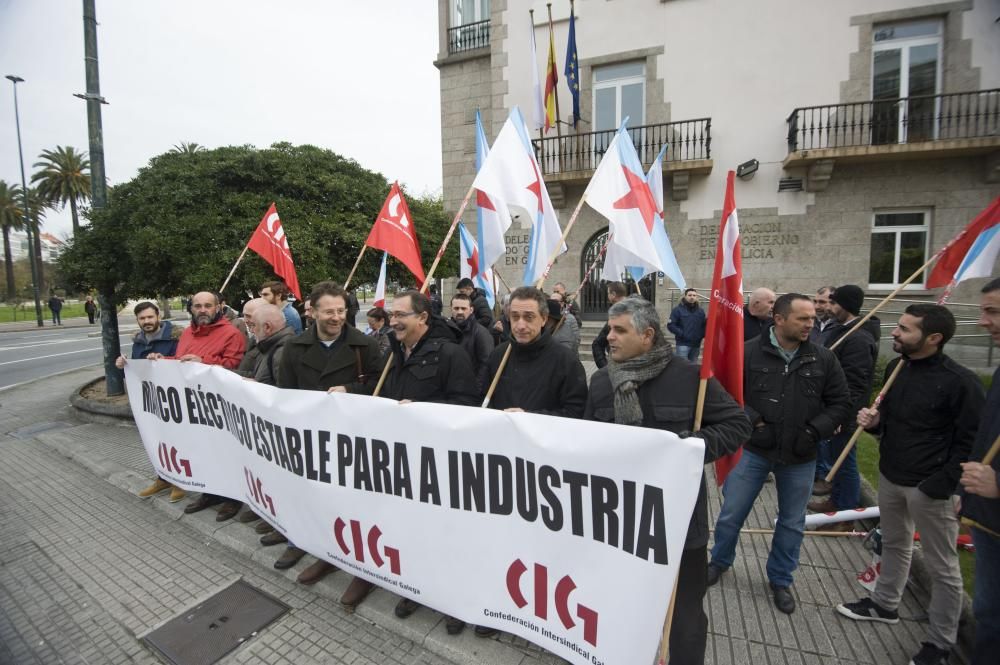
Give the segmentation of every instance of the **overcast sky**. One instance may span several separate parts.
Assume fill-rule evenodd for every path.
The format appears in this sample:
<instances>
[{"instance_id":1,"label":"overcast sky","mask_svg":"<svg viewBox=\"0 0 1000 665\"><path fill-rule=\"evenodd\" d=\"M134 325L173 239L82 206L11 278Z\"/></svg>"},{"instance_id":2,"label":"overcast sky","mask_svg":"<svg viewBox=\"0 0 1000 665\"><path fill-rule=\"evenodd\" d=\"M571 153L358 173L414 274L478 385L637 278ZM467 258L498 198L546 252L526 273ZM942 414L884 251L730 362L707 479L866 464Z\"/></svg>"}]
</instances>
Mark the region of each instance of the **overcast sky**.
<instances>
[{"instance_id":1,"label":"overcast sky","mask_svg":"<svg viewBox=\"0 0 1000 665\"><path fill-rule=\"evenodd\" d=\"M314 144L357 160L361 165L404 183L413 194L439 192L441 185L440 127L438 71L432 64L438 52L437 3L426 0L383 0L360 2L338 0L96 0L101 93L110 104L103 107L104 147L109 183L129 181L150 158L185 140L209 147L250 144L263 148L277 141ZM27 180L41 150L62 145L88 151L86 103L71 96L85 91L82 0L0 0L0 75L15 74L26 80L17 86ZM0 78L0 180L20 184L12 84ZM44 228L60 236L71 231L70 210L49 213Z\"/></svg>"}]
</instances>

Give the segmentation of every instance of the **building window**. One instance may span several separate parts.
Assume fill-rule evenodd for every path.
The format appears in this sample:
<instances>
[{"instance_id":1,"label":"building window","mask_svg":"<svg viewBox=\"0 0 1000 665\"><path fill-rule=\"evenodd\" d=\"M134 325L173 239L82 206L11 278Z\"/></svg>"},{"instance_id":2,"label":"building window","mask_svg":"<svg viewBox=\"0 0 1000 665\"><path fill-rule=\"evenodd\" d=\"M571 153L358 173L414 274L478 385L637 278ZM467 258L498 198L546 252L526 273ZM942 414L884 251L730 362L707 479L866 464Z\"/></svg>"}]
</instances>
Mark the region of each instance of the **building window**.
<instances>
[{"instance_id":1,"label":"building window","mask_svg":"<svg viewBox=\"0 0 1000 665\"><path fill-rule=\"evenodd\" d=\"M453 0L451 14L451 26L448 30L448 53L453 54L488 47L490 42L490 0Z\"/></svg>"},{"instance_id":2,"label":"building window","mask_svg":"<svg viewBox=\"0 0 1000 665\"><path fill-rule=\"evenodd\" d=\"M613 138L614 134L625 118L629 118L628 127L633 128L644 125L645 93L645 63L640 61L615 64L593 68L593 130L605 133L595 136L595 147L598 154L602 154ZM640 130L630 131L635 145L643 145L642 137L637 134Z\"/></svg>"},{"instance_id":3,"label":"building window","mask_svg":"<svg viewBox=\"0 0 1000 665\"><path fill-rule=\"evenodd\" d=\"M461 26L488 20L490 19L490 4L489 0L453 0L452 5L452 26Z\"/></svg>"},{"instance_id":4,"label":"building window","mask_svg":"<svg viewBox=\"0 0 1000 665\"><path fill-rule=\"evenodd\" d=\"M902 210L887 212L878 212L874 213L871 240L869 283L869 288L894 288L909 277L926 262L928 247L930 211L924 210ZM909 284L906 288L917 289L922 288L927 275L923 274Z\"/></svg>"},{"instance_id":5,"label":"building window","mask_svg":"<svg viewBox=\"0 0 1000 665\"><path fill-rule=\"evenodd\" d=\"M937 139L937 121L940 99L935 97L941 91L941 65L942 23L938 20L924 20L914 22L874 26L873 38L872 92L874 101L872 113L873 144L902 143Z\"/></svg>"}]
</instances>

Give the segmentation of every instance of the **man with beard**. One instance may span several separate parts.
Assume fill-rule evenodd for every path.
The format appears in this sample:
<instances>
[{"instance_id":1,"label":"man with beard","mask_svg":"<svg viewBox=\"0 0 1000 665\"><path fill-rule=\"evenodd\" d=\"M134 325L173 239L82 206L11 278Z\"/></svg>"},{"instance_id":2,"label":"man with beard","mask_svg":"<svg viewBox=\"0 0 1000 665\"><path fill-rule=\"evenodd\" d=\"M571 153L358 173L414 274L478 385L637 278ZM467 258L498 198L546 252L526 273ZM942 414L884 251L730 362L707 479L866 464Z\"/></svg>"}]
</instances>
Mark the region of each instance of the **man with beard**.
<instances>
[{"instance_id":1,"label":"man with beard","mask_svg":"<svg viewBox=\"0 0 1000 665\"><path fill-rule=\"evenodd\" d=\"M213 292L204 291L194 294L191 306L192 324L184 330L179 340L175 354L169 355L156 352L151 353L146 357L152 360L164 358L222 366L227 369L236 370L245 352L246 341L241 333L224 318L218 298ZM192 514L219 503L223 503L217 515L217 521L223 521L234 516L239 511L240 502L216 495L203 493L200 497L184 508L185 514Z\"/></svg>"},{"instance_id":2,"label":"man with beard","mask_svg":"<svg viewBox=\"0 0 1000 665\"><path fill-rule=\"evenodd\" d=\"M807 341L816 315L812 299L802 294L788 293L774 301L774 325L746 346L744 356L744 382L745 410L754 429L736 466L726 478L723 490L724 500L716 523L715 540L708 569L708 585L714 585L733 564L739 533L769 473L774 473L777 488L778 514L766 568L775 606L786 615L795 612L795 600L790 589L797 566L804 529L807 504L811 495L819 440L829 438L850 412L850 398L843 372L833 353Z\"/></svg>"},{"instance_id":3,"label":"man with beard","mask_svg":"<svg viewBox=\"0 0 1000 665\"><path fill-rule=\"evenodd\" d=\"M277 383L280 388L363 394L371 394L384 364L376 340L348 324L349 300L347 292L338 284L327 281L316 284L308 297L312 304L314 324L300 335L292 338L286 343ZM367 595L374 585L356 576L349 585L339 601L346 607L355 608ZM312 585L334 570L334 566L323 560L319 560L299 573L298 582ZM289 542L285 551L273 566L278 569L291 568L305 555L305 551ZM288 541L280 532L275 531L261 538L261 544L270 545Z\"/></svg>"},{"instance_id":4,"label":"man with beard","mask_svg":"<svg viewBox=\"0 0 1000 665\"><path fill-rule=\"evenodd\" d=\"M609 348L607 337L610 331L610 324L605 324L592 343L592 353L594 361L599 369L607 365ZM627 290L625 286L622 282L611 282L607 284L607 298L610 304L613 305L622 300L627 296Z\"/></svg>"},{"instance_id":5,"label":"man with beard","mask_svg":"<svg viewBox=\"0 0 1000 665\"><path fill-rule=\"evenodd\" d=\"M909 576L914 528L919 531L923 558L931 581L928 638L910 662L916 665L940 665L946 663L956 640L963 598L963 585L955 543L959 531L954 498L962 472L961 464L967 461L986 399L978 377L943 353L943 347L956 331L955 318L946 307L934 304L912 304L905 309L892 333L893 350L902 356L889 362L885 372L887 377L901 361L906 363L878 409L862 408L856 422L879 437L879 467L878 502L881 513L882 552L881 571L870 597L836 606L837 612L851 619L896 624L899 620L897 609Z\"/></svg>"},{"instance_id":6,"label":"man with beard","mask_svg":"<svg viewBox=\"0 0 1000 665\"><path fill-rule=\"evenodd\" d=\"M456 293L452 298L451 302L452 320L459 329L461 336L459 344L469 355L477 381L477 385L481 385L485 378L487 360L495 347L492 336L488 329L479 324L473 315L473 308L471 298L463 293Z\"/></svg>"},{"instance_id":7,"label":"man with beard","mask_svg":"<svg viewBox=\"0 0 1000 665\"><path fill-rule=\"evenodd\" d=\"M388 312L394 335L390 338L391 352L385 362L392 362L381 396L398 400L403 404L413 402L434 402L473 406L479 404L479 393L469 357L458 345L459 334L455 326L443 318L433 316L429 298L424 294L414 290L397 293ZM420 608L420 603L403 597L396 606L395 613L398 618L407 618ZM446 617L446 629L449 634L458 634L464 627L464 622L453 617Z\"/></svg>"},{"instance_id":8,"label":"man with beard","mask_svg":"<svg viewBox=\"0 0 1000 665\"><path fill-rule=\"evenodd\" d=\"M287 286L283 281L275 280L262 285L260 291L260 296L270 304L277 306L282 312L285 317L288 324L296 334L302 333L302 323L301 318L292 304L288 301L289 291Z\"/></svg>"},{"instance_id":9,"label":"man with beard","mask_svg":"<svg viewBox=\"0 0 1000 665\"><path fill-rule=\"evenodd\" d=\"M706 316L699 304L697 291L691 287L684 291L682 302L673 309L667 326L669 331L674 334L676 345L676 355L683 357L692 362L697 362L701 343L705 336L706 324Z\"/></svg>"},{"instance_id":10,"label":"man with beard","mask_svg":"<svg viewBox=\"0 0 1000 665\"><path fill-rule=\"evenodd\" d=\"M469 296L473 307L475 319L489 331L492 327L494 322L493 313L485 296L481 290L475 287L473 281L469 278L461 278L457 284L456 291Z\"/></svg>"},{"instance_id":11,"label":"man with beard","mask_svg":"<svg viewBox=\"0 0 1000 665\"><path fill-rule=\"evenodd\" d=\"M555 342L545 326L549 313L549 301L543 292L533 287L519 287L512 292L509 310L512 340L496 348L489 358L487 365L488 381L483 391L496 374L508 346L512 346L510 355L490 402L489 407L512 412L524 411L575 418L582 416L587 394L586 372L575 354Z\"/></svg>"},{"instance_id":12,"label":"man with beard","mask_svg":"<svg viewBox=\"0 0 1000 665\"><path fill-rule=\"evenodd\" d=\"M137 304L133 310L140 329L133 338L131 354L131 359L146 359L152 352L169 356L175 353L182 329L174 326L168 321L161 322L159 309L153 302L144 301ZM184 498L186 492L158 476L151 485L140 491L137 495L143 498L150 497L169 488L171 490L169 501L174 504ZM116 358L116 367L123 370L126 360L123 355Z\"/></svg>"},{"instance_id":13,"label":"man with beard","mask_svg":"<svg viewBox=\"0 0 1000 665\"><path fill-rule=\"evenodd\" d=\"M823 286L818 289L813 299L816 312L816 322L810 335L810 341L817 344L823 344L823 336L827 328L836 323L830 311L830 297L835 289L831 286Z\"/></svg>"},{"instance_id":14,"label":"man with beard","mask_svg":"<svg viewBox=\"0 0 1000 665\"><path fill-rule=\"evenodd\" d=\"M584 414L584 419L671 431L682 437L697 436L705 441L705 464L734 452L750 434L750 425L744 412L713 377L708 382L701 430L692 434L699 379L699 367L672 353L670 345L663 336L658 315L652 304L639 298L627 298L609 308L611 359L607 366L594 374ZM707 490L703 473L700 491L690 522L680 563L673 628L670 637L670 663L674 665L704 663L708 621L702 605L707 588L705 568L708 532Z\"/></svg>"}]
</instances>

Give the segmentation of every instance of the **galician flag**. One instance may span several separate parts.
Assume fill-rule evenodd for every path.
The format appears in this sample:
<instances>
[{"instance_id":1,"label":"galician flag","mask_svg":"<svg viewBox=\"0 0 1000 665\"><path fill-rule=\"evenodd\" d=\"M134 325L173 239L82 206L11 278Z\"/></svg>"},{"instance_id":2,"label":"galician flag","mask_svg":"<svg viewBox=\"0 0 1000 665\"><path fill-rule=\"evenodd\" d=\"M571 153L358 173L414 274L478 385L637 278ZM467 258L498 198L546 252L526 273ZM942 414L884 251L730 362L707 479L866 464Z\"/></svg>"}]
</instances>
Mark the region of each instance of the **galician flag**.
<instances>
[{"instance_id":1,"label":"galician flag","mask_svg":"<svg viewBox=\"0 0 1000 665\"><path fill-rule=\"evenodd\" d=\"M664 274L682 291L686 288L686 283L676 258L666 230L664 214L664 195L662 165L662 161L667 148L666 143L661 149L647 173L646 180L651 192L659 214L659 221L652 236L654 245L661 260Z\"/></svg>"},{"instance_id":2,"label":"galician flag","mask_svg":"<svg viewBox=\"0 0 1000 665\"><path fill-rule=\"evenodd\" d=\"M377 307L384 308L385 304L385 297L387 270L387 262L388 252L384 252L382 260L377 284L374 296L374 306Z\"/></svg>"},{"instance_id":3,"label":"galician flag","mask_svg":"<svg viewBox=\"0 0 1000 665\"><path fill-rule=\"evenodd\" d=\"M477 223L475 235L475 246L478 252L477 264L480 268L475 275L468 275L486 295L491 308L495 301L494 286L492 278L492 265L506 253L505 235L511 224L511 217L504 204L495 205L488 195L481 191L477 191ZM476 117L476 166L477 172L481 169L490 151L482 125L480 113L477 108Z\"/></svg>"},{"instance_id":4,"label":"galician flag","mask_svg":"<svg viewBox=\"0 0 1000 665\"><path fill-rule=\"evenodd\" d=\"M472 186L487 195L500 220L509 219L511 214L518 214L531 221L531 229L528 260L525 269L523 281L525 285L533 285L546 271L548 260L558 247L560 254L568 249L561 239L561 228L547 191L520 109L514 107L481 166Z\"/></svg>"},{"instance_id":5,"label":"galician flag","mask_svg":"<svg viewBox=\"0 0 1000 665\"><path fill-rule=\"evenodd\" d=\"M966 279L991 276L1000 251L1000 197L998 197L985 209L944 248L927 280L926 285L929 289L944 286L952 286Z\"/></svg>"},{"instance_id":6,"label":"galician flag","mask_svg":"<svg viewBox=\"0 0 1000 665\"><path fill-rule=\"evenodd\" d=\"M460 278L471 278L477 287L483 292L492 309L495 303L495 296L493 284L493 268L481 265L481 254L478 249L476 240L463 224L459 224L460 240Z\"/></svg>"},{"instance_id":7,"label":"galician flag","mask_svg":"<svg viewBox=\"0 0 1000 665\"><path fill-rule=\"evenodd\" d=\"M735 171L729 171L719 232L706 329L705 343L700 376L702 380L708 380L714 376L741 407L744 403L743 388L744 347L743 334L743 294L740 237L734 192ZM740 457L742 449L733 454L719 459L715 463L717 482L721 485Z\"/></svg>"}]
</instances>

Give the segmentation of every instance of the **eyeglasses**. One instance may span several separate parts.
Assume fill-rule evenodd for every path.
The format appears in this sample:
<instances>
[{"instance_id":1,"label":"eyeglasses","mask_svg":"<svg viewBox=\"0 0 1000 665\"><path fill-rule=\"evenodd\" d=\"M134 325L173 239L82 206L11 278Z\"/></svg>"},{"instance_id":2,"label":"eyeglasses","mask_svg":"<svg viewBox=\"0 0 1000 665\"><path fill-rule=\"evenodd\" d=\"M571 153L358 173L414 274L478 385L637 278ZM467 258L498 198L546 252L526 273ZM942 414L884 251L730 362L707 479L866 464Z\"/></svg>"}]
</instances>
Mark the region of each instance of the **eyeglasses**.
<instances>
[{"instance_id":1,"label":"eyeglasses","mask_svg":"<svg viewBox=\"0 0 1000 665\"><path fill-rule=\"evenodd\" d=\"M403 318L411 316L415 314L415 311L404 312L400 312L392 311L388 312L389 318Z\"/></svg>"}]
</instances>

